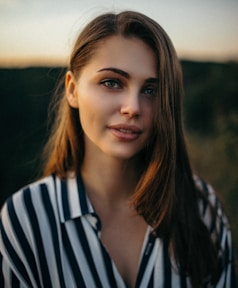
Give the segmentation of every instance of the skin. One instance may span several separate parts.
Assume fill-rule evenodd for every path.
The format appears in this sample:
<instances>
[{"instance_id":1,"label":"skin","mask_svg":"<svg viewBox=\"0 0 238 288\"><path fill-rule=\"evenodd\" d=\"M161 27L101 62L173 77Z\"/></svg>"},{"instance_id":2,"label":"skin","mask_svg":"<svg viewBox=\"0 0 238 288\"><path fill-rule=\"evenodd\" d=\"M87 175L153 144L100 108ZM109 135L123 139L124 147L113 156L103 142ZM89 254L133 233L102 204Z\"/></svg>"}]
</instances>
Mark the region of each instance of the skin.
<instances>
[{"instance_id":1,"label":"skin","mask_svg":"<svg viewBox=\"0 0 238 288\"><path fill-rule=\"evenodd\" d=\"M72 72L66 72L66 93L69 104L73 107L79 109L79 116L84 133L85 145L85 156L81 170L82 176L87 192L102 223L101 239L113 260L118 270L128 287L134 287L138 270L140 254L147 226L145 222L128 203L130 196L133 192L140 176L138 170L138 154L146 145L149 141L153 125L154 99L158 83L156 68L156 58L152 49L139 39L135 38L125 38L121 36L112 36L101 41L89 63L80 72L80 76L76 79Z\"/></svg>"}]
</instances>

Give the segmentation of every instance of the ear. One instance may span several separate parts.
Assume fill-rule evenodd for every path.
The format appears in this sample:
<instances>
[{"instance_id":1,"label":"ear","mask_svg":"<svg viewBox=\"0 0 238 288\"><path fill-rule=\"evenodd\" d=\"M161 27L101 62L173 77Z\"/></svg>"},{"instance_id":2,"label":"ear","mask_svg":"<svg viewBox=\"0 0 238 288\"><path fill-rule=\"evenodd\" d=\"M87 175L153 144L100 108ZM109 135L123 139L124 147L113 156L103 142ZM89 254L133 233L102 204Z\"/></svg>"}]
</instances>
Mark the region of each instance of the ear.
<instances>
[{"instance_id":1,"label":"ear","mask_svg":"<svg viewBox=\"0 0 238 288\"><path fill-rule=\"evenodd\" d=\"M65 80L65 85L66 95L69 105L74 108L78 108L78 104L77 89L77 82L74 75L71 71L69 71L66 73Z\"/></svg>"}]
</instances>

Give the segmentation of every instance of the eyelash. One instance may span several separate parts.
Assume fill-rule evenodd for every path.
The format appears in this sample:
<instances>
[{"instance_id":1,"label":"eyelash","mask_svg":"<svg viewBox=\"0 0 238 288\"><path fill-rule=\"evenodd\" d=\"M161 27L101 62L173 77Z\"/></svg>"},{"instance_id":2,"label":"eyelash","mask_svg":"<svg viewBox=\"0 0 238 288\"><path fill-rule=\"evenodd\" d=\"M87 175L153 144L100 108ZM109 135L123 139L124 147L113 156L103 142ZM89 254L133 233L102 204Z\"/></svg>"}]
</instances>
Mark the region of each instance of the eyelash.
<instances>
[{"instance_id":1,"label":"eyelash","mask_svg":"<svg viewBox=\"0 0 238 288\"><path fill-rule=\"evenodd\" d=\"M104 80L99 83L103 85L107 88L112 89L117 89L122 87L122 84L120 80L116 79L104 79ZM116 87L115 88L115 83L118 86Z\"/></svg>"},{"instance_id":2,"label":"eyelash","mask_svg":"<svg viewBox=\"0 0 238 288\"><path fill-rule=\"evenodd\" d=\"M101 81L100 84L105 86L106 88L111 89L119 89L123 87L123 83L118 79L105 79ZM154 97L156 94L157 88L152 85L147 84L149 85L147 86L142 87L141 92L142 93L149 97L152 96ZM150 90L150 92L147 91Z\"/></svg>"}]
</instances>

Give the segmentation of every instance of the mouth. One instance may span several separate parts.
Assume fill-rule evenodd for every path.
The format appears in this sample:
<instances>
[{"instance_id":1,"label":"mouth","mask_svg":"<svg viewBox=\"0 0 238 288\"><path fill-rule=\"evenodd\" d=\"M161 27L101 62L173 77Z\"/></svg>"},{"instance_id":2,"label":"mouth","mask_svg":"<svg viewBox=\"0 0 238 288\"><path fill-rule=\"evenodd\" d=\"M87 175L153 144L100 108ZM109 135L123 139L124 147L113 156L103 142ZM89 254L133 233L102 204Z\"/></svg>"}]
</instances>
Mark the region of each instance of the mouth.
<instances>
[{"instance_id":1,"label":"mouth","mask_svg":"<svg viewBox=\"0 0 238 288\"><path fill-rule=\"evenodd\" d=\"M131 134L138 133L134 131L133 130L123 129L122 129L116 129L119 131L123 133Z\"/></svg>"},{"instance_id":2,"label":"mouth","mask_svg":"<svg viewBox=\"0 0 238 288\"><path fill-rule=\"evenodd\" d=\"M113 125L109 126L109 129L119 130L117 131L128 134L141 134L142 132L142 130L138 127L134 125L118 124L117 125Z\"/></svg>"},{"instance_id":3,"label":"mouth","mask_svg":"<svg viewBox=\"0 0 238 288\"><path fill-rule=\"evenodd\" d=\"M138 138L142 131L140 128L134 125L116 124L118 125L112 125L108 127L111 131L114 136L121 141L132 141Z\"/></svg>"}]
</instances>

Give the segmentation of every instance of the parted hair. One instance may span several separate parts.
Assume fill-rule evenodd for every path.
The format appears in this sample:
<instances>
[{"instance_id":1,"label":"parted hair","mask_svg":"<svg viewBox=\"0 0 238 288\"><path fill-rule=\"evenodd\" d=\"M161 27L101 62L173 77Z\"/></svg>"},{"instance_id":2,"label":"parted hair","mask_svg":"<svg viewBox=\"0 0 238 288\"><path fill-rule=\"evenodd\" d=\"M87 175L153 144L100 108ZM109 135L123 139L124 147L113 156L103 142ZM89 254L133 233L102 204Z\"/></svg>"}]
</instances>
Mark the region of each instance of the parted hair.
<instances>
[{"instance_id":1,"label":"parted hair","mask_svg":"<svg viewBox=\"0 0 238 288\"><path fill-rule=\"evenodd\" d=\"M82 69L89 63L101 40L111 36L118 35L125 37L135 37L140 39L154 50L157 61L157 70L159 81L159 86L155 103L156 107L153 122L153 130L150 141L141 154L141 177L131 199L131 203L148 224L154 228L154 232L168 243L168 248L175 259L179 268L191 277L193 287L200 287L202 279L210 275L215 281L216 275L217 251L210 238L209 233L200 218L198 207L198 200L205 197L195 184L185 144L182 119L182 112L183 82L181 68L176 52L170 39L162 27L152 19L140 13L131 11L116 13L106 13L95 18L82 30L77 39L71 54L68 70L72 71L75 77L79 77ZM84 134L80 123L78 110L69 106L64 91L59 96L56 107L56 115L50 138L45 148L44 159L45 157L44 175L55 174L62 178L66 178L70 170L80 174L80 169L84 156Z\"/></svg>"}]
</instances>

